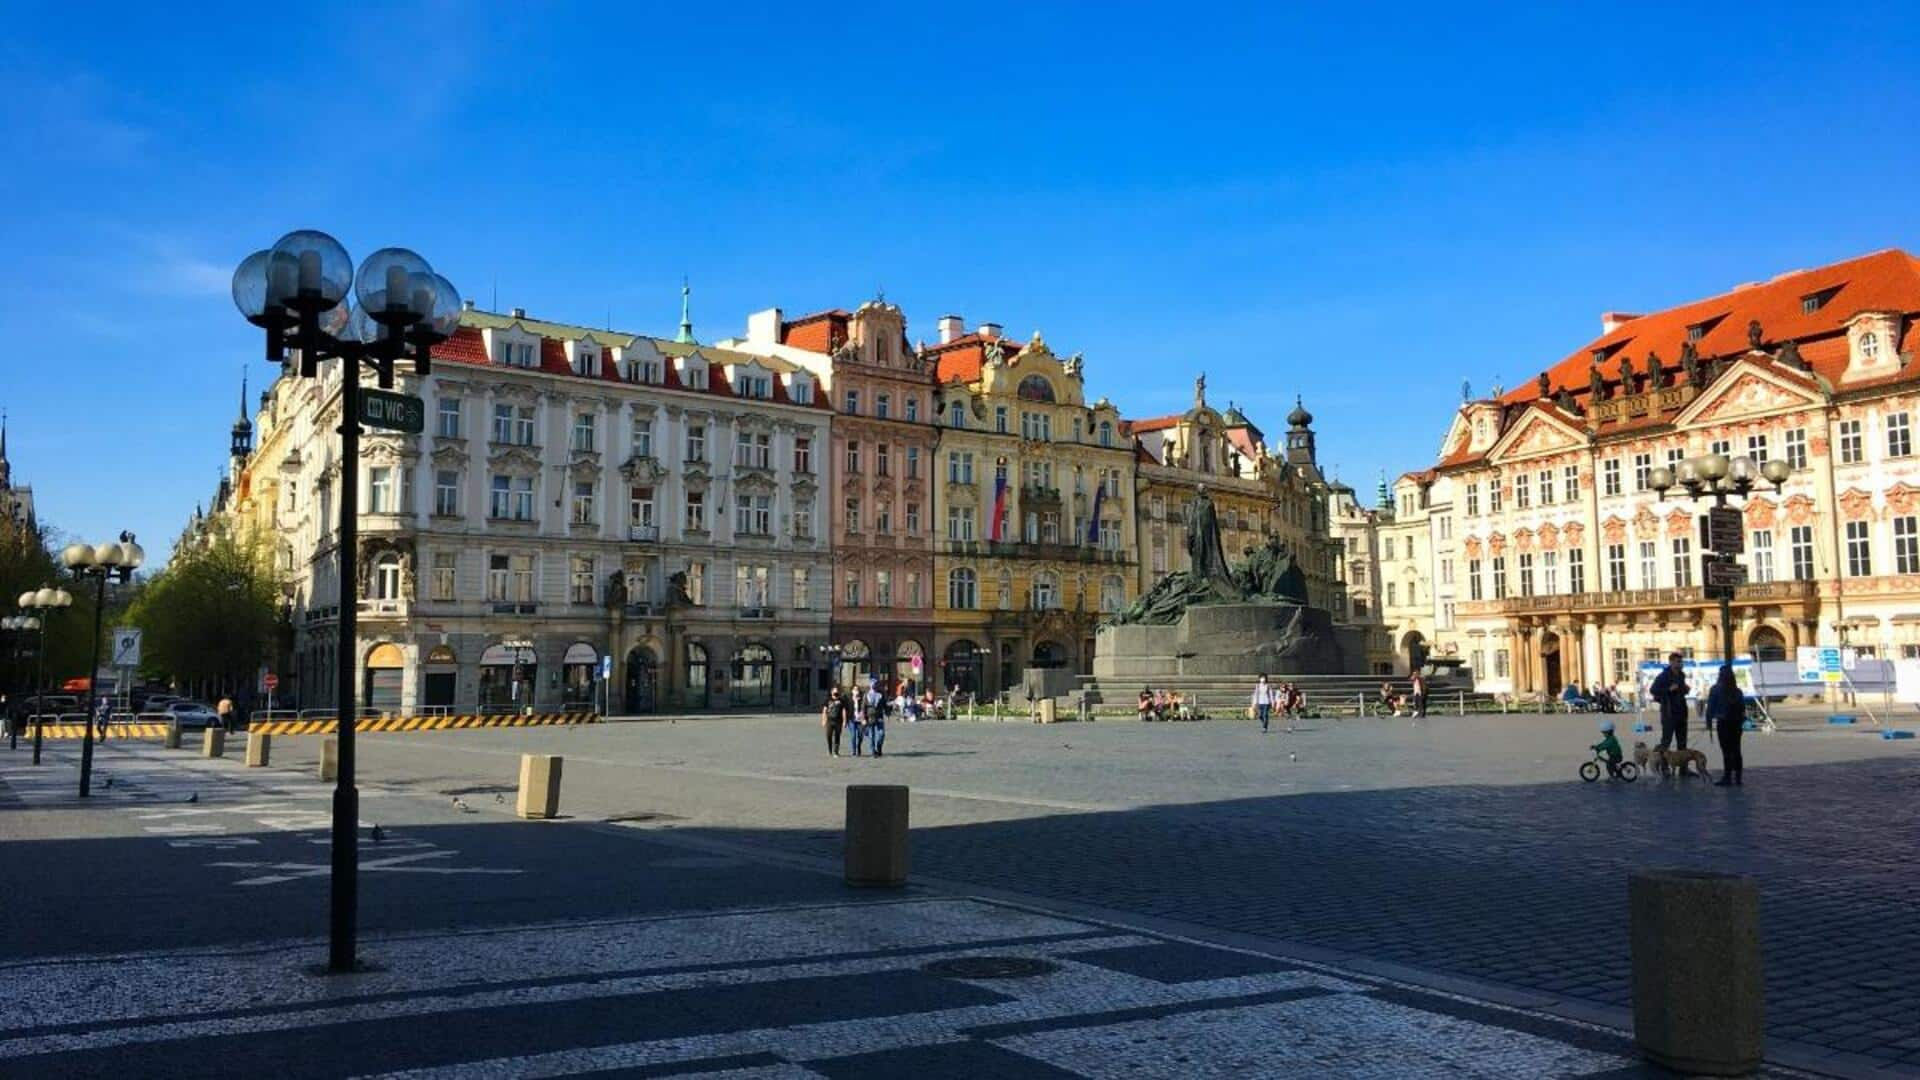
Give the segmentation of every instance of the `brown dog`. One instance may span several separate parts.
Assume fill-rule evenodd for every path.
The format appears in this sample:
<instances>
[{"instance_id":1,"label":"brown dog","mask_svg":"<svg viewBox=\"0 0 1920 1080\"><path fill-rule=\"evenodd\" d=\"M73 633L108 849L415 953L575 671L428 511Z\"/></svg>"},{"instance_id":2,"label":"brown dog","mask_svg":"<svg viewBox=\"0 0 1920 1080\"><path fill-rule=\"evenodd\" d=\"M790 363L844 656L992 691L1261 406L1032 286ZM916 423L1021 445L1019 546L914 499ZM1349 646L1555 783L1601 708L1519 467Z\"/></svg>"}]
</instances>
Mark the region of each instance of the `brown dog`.
<instances>
[{"instance_id":1,"label":"brown dog","mask_svg":"<svg viewBox=\"0 0 1920 1080\"><path fill-rule=\"evenodd\" d=\"M1684 749L1662 750L1656 748L1651 751L1656 767L1663 776L1670 775L1677 769L1681 776L1695 775L1688 768L1692 766L1698 769L1698 775L1704 778L1708 777L1708 761L1703 751L1695 749Z\"/></svg>"}]
</instances>

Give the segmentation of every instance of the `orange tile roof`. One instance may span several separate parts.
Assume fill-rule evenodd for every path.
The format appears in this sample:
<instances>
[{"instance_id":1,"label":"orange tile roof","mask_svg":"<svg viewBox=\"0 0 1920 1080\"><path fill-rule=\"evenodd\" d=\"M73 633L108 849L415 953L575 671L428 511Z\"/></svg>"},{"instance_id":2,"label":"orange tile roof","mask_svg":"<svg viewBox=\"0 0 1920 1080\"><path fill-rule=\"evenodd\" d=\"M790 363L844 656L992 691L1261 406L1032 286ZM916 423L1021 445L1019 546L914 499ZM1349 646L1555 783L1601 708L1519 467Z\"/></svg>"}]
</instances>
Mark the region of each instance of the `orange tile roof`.
<instances>
[{"instance_id":1,"label":"orange tile roof","mask_svg":"<svg viewBox=\"0 0 1920 1080\"><path fill-rule=\"evenodd\" d=\"M1165 430L1175 427L1185 414L1169 414L1171 415L1134 420L1121 420L1121 432L1128 434Z\"/></svg>"},{"instance_id":2,"label":"orange tile roof","mask_svg":"<svg viewBox=\"0 0 1920 1080\"><path fill-rule=\"evenodd\" d=\"M1764 282L1633 319L1598 337L1547 370L1550 393L1565 389L1578 395L1587 393L1593 352L1605 351L1602 374L1617 385L1617 361L1624 352L1641 372L1648 352L1657 353L1665 370L1674 370L1691 327L1705 325L1705 332L1694 346L1702 360L1740 355L1748 350L1748 323L1756 320L1762 325L1763 345L1773 347L1790 339L1803 342L1802 353L1819 373L1836 382L1847 361L1844 343L1817 359L1805 342L1843 334L1845 323L1860 312L1875 310L1920 313L1920 261L1902 251L1889 249L1815 269L1786 273ZM1533 400L1540 397L1537 379L1502 396L1503 403ZM1802 310L1804 297L1829 293L1827 300L1812 313Z\"/></svg>"},{"instance_id":3,"label":"orange tile roof","mask_svg":"<svg viewBox=\"0 0 1920 1080\"><path fill-rule=\"evenodd\" d=\"M984 364L984 345L989 340L998 340L1001 344L1005 358L1010 361L1023 349L1022 343L1003 337L991 339L977 333L969 333L946 343L928 347L923 355L934 359L937 381L941 383L970 383L978 379Z\"/></svg>"},{"instance_id":4,"label":"orange tile roof","mask_svg":"<svg viewBox=\"0 0 1920 1080\"><path fill-rule=\"evenodd\" d=\"M781 322L780 339L782 344L821 354L829 354L838 343L846 339L847 323L852 314L842 309L832 309Z\"/></svg>"}]
</instances>

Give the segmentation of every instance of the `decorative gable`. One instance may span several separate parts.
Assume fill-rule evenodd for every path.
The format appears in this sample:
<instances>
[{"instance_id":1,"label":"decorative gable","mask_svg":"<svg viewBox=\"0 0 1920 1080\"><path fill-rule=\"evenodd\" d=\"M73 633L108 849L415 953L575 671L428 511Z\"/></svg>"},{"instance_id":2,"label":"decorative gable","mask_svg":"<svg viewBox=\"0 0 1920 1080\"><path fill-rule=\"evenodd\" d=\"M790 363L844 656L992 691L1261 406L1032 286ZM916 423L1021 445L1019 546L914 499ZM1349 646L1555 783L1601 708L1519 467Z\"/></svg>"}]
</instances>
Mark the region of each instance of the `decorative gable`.
<instances>
[{"instance_id":1,"label":"decorative gable","mask_svg":"<svg viewBox=\"0 0 1920 1080\"><path fill-rule=\"evenodd\" d=\"M1847 367L1841 377L1842 384L1897 373L1902 366L1898 351L1901 316L1893 311L1866 311L1856 315L1846 323L1849 354Z\"/></svg>"},{"instance_id":2,"label":"decorative gable","mask_svg":"<svg viewBox=\"0 0 1920 1080\"><path fill-rule=\"evenodd\" d=\"M1743 358L1724 377L1714 380L1705 391L1674 419L1677 428L1700 427L1801 411L1822 406L1821 395L1798 378L1782 373L1780 369Z\"/></svg>"},{"instance_id":3,"label":"decorative gable","mask_svg":"<svg viewBox=\"0 0 1920 1080\"><path fill-rule=\"evenodd\" d=\"M1529 408L1512 428L1494 444L1488 456L1490 460L1499 463L1544 456L1585 447L1588 441L1586 433L1548 410L1536 407Z\"/></svg>"}]
</instances>

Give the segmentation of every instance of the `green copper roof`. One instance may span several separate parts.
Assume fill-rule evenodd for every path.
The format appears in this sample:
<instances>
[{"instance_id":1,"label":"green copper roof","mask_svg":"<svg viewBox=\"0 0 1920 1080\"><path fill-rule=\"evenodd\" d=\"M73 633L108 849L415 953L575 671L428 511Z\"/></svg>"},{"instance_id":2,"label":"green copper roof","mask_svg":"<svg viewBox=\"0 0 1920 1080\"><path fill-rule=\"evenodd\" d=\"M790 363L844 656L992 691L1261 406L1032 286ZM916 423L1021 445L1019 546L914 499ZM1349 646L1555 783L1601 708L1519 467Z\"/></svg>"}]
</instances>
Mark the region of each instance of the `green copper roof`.
<instances>
[{"instance_id":1,"label":"green copper roof","mask_svg":"<svg viewBox=\"0 0 1920 1080\"><path fill-rule=\"evenodd\" d=\"M690 316L690 287L683 278L681 320L675 341L684 344L698 344L693 334L693 328Z\"/></svg>"}]
</instances>

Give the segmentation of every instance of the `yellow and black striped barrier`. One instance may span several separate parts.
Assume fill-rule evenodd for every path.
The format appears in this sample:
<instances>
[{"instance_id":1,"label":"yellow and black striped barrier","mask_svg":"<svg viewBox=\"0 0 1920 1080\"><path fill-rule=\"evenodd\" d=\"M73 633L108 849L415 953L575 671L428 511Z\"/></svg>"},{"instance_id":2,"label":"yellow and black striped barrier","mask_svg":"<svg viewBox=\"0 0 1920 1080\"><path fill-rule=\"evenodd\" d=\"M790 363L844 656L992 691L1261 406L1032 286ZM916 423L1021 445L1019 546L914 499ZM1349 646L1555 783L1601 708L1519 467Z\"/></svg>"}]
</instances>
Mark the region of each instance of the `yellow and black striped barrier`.
<instances>
[{"instance_id":1,"label":"yellow and black striped barrier","mask_svg":"<svg viewBox=\"0 0 1920 1080\"><path fill-rule=\"evenodd\" d=\"M163 738L169 725L142 723L129 724L113 723L106 730L108 739L131 738ZM82 739L85 733L85 725L81 723L64 723L44 724L40 729L43 737L47 739L71 738ZM30 737L35 729L30 722L22 730L22 738ZM100 730L96 725L95 732L96 738L101 738Z\"/></svg>"},{"instance_id":2,"label":"yellow and black striped barrier","mask_svg":"<svg viewBox=\"0 0 1920 1080\"><path fill-rule=\"evenodd\" d=\"M362 718L355 725L355 732L402 732L535 726L574 725L600 722L599 715L584 713L541 713L529 715L512 714L494 715L477 714ZM251 724L247 731L269 735L322 735L334 733L339 726L336 719L262 721Z\"/></svg>"}]
</instances>

